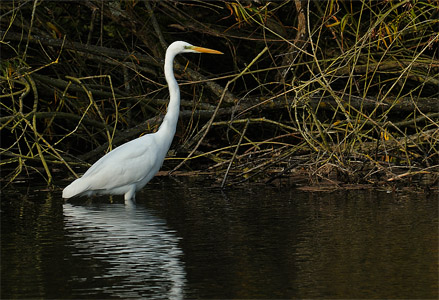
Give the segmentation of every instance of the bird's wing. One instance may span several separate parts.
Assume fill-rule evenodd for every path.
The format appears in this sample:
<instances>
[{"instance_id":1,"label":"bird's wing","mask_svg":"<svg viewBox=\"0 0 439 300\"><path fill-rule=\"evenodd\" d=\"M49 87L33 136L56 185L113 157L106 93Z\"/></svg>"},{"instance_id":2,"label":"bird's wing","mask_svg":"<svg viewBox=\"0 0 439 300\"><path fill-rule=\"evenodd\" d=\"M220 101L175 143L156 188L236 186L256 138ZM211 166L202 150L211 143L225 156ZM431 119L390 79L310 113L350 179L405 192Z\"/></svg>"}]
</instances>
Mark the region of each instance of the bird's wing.
<instances>
[{"instance_id":1,"label":"bird's wing","mask_svg":"<svg viewBox=\"0 0 439 300\"><path fill-rule=\"evenodd\" d=\"M88 185L88 190L98 190L111 189L140 181L146 177L153 170L157 160L156 146L152 135L148 135L134 140L122 145L108 153L91 166L81 179L87 181Z\"/></svg>"}]
</instances>

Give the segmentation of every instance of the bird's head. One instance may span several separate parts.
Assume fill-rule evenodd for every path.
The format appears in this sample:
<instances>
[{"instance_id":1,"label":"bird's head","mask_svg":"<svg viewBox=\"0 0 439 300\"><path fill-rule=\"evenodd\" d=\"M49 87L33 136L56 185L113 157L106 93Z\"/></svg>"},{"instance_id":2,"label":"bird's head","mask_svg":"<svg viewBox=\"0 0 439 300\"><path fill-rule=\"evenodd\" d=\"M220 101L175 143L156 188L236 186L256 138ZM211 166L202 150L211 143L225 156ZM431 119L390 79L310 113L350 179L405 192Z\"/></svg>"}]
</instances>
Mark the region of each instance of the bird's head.
<instances>
[{"instance_id":1,"label":"bird's head","mask_svg":"<svg viewBox=\"0 0 439 300\"><path fill-rule=\"evenodd\" d=\"M216 50L195 46L183 41L175 41L168 47L167 52L179 54L177 53L201 53L220 54L224 54L221 52Z\"/></svg>"}]
</instances>

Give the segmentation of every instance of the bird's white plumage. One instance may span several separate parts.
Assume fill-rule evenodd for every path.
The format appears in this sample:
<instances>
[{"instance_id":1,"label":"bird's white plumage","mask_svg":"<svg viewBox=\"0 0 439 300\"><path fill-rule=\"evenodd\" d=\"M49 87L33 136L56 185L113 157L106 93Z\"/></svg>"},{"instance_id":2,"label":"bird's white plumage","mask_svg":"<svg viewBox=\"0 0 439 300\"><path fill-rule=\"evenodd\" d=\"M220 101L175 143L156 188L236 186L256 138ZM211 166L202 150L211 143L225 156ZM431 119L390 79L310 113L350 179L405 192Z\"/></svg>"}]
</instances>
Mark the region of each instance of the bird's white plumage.
<instances>
[{"instance_id":1,"label":"bird's white plumage","mask_svg":"<svg viewBox=\"0 0 439 300\"><path fill-rule=\"evenodd\" d=\"M63 190L63 198L70 198L76 196L90 196L94 194L106 194L119 195L124 194L125 200L135 199L135 193L146 185L154 176L159 170L162 165L175 133L179 113L180 99L180 95L179 88L173 73L173 63L174 59L177 54L187 52L221 54L219 51L193 46L185 42L178 41L171 44L166 51L165 62L165 76L169 87L170 99L166 115L159 129L156 133L149 134L133 140L122 145L109 152L90 167L82 177L75 180Z\"/></svg>"},{"instance_id":2,"label":"bird's white plumage","mask_svg":"<svg viewBox=\"0 0 439 300\"><path fill-rule=\"evenodd\" d=\"M89 195L96 193L111 194L125 194L133 189L136 191L143 187L158 171L161 166L155 162L159 161L163 161L164 157L159 157L158 152L153 149L152 145L157 144L154 140L154 133L134 140L120 146L101 158L80 178L76 180L63 190L63 198L69 198L80 194Z\"/></svg>"}]
</instances>

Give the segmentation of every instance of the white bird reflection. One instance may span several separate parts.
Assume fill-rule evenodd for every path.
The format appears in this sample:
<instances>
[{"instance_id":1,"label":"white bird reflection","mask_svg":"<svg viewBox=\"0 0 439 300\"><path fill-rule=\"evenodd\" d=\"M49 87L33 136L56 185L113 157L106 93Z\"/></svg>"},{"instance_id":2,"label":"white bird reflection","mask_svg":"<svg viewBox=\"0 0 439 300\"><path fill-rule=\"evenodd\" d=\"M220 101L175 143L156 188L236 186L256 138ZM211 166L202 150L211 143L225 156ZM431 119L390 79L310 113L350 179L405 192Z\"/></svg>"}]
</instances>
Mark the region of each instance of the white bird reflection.
<instances>
[{"instance_id":1,"label":"white bird reflection","mask_svg":"<svg viewBox=\"0 0 439 300\"><path fill-rule=\"evenodd\" d=\"M77 276L71 280L77 282L80 287L78 293L84 295L107 296L111 297L126 298L130 297L151 299L155 298L182 299L184 295L183 291L186 280L186 275L183 262L181 260L183 253L178 245L179 239L172 230L167 227L165 221L153 215L146 209L135 205L127 206L120 204L93 204L93 206L78 206L67 203L63 206L64 211L65 227L69 240L73 241L73 257L92 261L90 264L91 274Z\"/></svg>"}]
</instances>

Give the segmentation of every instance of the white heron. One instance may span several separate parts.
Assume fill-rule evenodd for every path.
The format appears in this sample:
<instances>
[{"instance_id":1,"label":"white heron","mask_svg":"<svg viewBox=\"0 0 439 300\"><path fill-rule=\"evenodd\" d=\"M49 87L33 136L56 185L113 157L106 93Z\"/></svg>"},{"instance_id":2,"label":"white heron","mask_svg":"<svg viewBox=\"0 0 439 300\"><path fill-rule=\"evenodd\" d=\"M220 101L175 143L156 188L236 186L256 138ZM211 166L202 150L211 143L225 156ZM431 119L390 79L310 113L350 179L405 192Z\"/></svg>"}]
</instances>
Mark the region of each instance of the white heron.
<instances>
[{"instance_id":1,"label":"white heron","mask_svg":"<svg viewBox=\"0 0 439 300\"><path fill-rule=\"evenodd\" d=\"M224 54L219 51L192 45L182 41L176 41L171 44L166 51L164 69L165 77L168 84L170 99L165 117L157 132L145 135L128 142L116 148L105 155L96 162L84 173L82 177L75 180L63 190L62 197L67 198L78 196L90 196L96 194L124 195L125 201L135 200L135 194L149 182L160 169L174 137L180 108L180 91L173 70L173 63L176 55L182 53L199 53Z\"/></svg>"}]
</instances>

